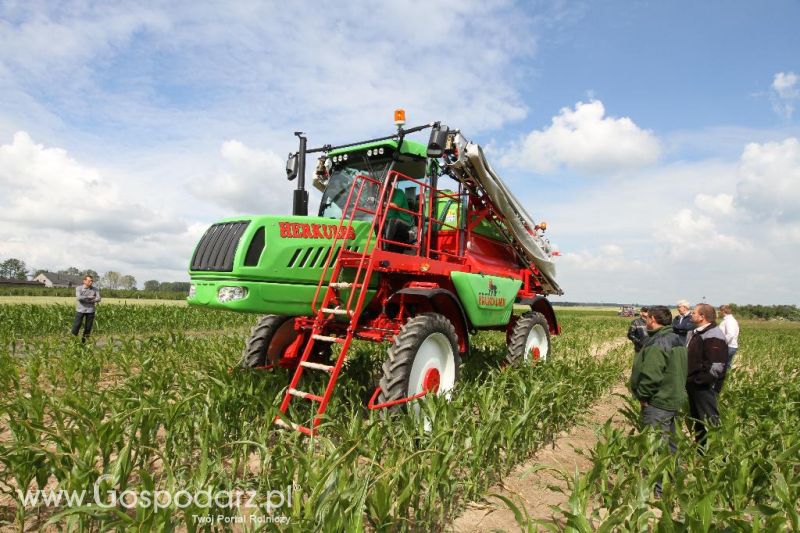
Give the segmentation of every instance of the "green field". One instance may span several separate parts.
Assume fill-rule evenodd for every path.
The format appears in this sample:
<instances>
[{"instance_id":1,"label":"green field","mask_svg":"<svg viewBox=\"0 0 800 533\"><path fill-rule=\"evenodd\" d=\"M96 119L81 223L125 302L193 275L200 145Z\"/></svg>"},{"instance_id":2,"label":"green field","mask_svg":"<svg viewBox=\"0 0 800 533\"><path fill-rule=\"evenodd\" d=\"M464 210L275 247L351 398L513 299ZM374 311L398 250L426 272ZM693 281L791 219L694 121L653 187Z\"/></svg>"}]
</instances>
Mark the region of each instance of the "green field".
<instances>
[{"instance_id":1,"label":"green field","mask_svg":"<svg viewBox=\"0 0 800 533\"><path fill-rule=\"evenodd\" d=\"M36 304L40 305L57 304L75 304L75 297L59 296L12 296L0 295L0 305L9 304ZM121 304L136 305L172 305L187 306L185 299L175 300L127 298L106 298L104 297L99 307L101 310L104 305L117 305Z\"/></svg>"},{"instance_id":2,"label":"green field","mask_svg":"<svg viewBox=\"0 0 800 533\"><path fill-rule=\"evenodd\" d=\"M554 340L553 355L544 365L499 370L505 347L502 333L480 333L472 338L473 356L463 364L461 378L450 402L433 397L419 402L432 428L427 432L422 418L406 413L374 413L363 407L387 347L365 343L354 345L319 435L312 439L272 429L271 422L288 379L287 372L234 371L252 316L165 305L111 305L102 309L96 339L83 346L67 333L72 304L44 305L0 305L0 429L0 484L0 527L37 529L49 524L56 529L207 530L228 528L230 521L245 520L238 528L343 531L443 530L469 502L485 497L490 487L572 425L596 401L617 383L630 365L630 346L623 340L629 321L601 312L560 310L563 334ZM669 519L675 529L704 525L738 528L750 523L769 530L798 526L792 511L800 489L800 408L800 329L790 324L744 323L738 367L722 395L723 426L712 433L709 454L699 457L686 437L682 442L679 470L654 447L652 435L607 428L593 456L596 469L574 479L570 512L547 528L562 529L565 522L585 532L605 524L610 529L638 529ZM252 495L254 507L196 500L185 506L176 500L166 507L114 504L109 497L124 493L139 495L154 491ZM22 498L38 489L87 490L84 505L33 505ZM650 484L658 474L665 478L664 500L653 500ZM95 487L102 497L96 503L91 495Z\"/></svg>"}]
</instances>

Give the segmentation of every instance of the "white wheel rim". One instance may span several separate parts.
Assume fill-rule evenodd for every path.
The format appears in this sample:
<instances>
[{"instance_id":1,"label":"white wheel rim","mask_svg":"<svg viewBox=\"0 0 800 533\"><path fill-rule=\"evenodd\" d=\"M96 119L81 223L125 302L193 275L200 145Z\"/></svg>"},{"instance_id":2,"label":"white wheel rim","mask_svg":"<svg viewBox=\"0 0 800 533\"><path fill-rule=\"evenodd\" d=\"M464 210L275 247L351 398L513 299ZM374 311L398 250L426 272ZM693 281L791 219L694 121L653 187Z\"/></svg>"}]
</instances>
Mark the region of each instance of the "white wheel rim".
<instances>
[{"instance_id":1,"label":"white wheel rim","mask_svg":"<svg viewBox=\"0 0 800 533\"><path fill-rule=\"evenodd\" d=\"M420 345L410 371L407 394L412 396L425 390L424 384L426 375L431 368L439 372L439 387L436 394L450 398L450 391L455 383L455 359L449 339L443 333L433 332Z\"/></svg>"},{"instance_id":2,"label":"white wheel rim","mask_svg":"<svg viewBox=\"0 0 800 533\"><path fill-rule=\"evenodd\" d=\"M547 333L542 325L536 323L530 330L525 343L524 362L544 361L547 359L549 348ZM534 350L538 349L538 358L536 355Z\"/></svg>"}]
</instances>

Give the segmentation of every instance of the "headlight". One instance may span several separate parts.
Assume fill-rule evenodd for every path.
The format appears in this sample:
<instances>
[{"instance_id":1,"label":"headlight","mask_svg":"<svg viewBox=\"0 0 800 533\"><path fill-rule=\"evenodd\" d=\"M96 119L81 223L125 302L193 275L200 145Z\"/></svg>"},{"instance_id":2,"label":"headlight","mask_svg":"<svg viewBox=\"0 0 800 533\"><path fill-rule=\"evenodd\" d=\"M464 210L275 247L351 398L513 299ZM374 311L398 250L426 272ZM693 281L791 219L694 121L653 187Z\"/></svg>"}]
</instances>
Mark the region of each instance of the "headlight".
<instances>
[{"instance_id":1,"label":"headlight","mask_svg":"<svg viewBox=\"0 0 800 533\"><path fill-rule=\"evenodd\" d=\"M218 291L218 301L222 303L230 301L240 300L246 298L248 292L246 288L242 287L236 287L227 286L221 287Z\"/></svg>"},{"instance_id":2,"label":"headlight","mask_svg":"<svg viewBox=\"0 0 800 533\"><path fill-rule=\"evenodd\" d=\"M190 286L188 296L189 299L194 298L194 297L196 293L196 287L194 284L190 284Z\"/></svg>"}]
</instances>

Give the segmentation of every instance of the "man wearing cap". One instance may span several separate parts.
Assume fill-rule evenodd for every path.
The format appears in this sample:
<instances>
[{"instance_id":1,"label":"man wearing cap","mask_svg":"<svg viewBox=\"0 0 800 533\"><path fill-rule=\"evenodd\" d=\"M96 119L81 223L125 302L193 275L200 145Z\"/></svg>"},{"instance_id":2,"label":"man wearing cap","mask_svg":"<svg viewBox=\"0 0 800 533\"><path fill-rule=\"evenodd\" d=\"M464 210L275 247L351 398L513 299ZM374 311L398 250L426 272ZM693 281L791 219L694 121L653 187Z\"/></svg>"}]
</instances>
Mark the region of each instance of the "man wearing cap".
<instances>
[{"instance_id":1,"label":"man wearing cap","mask_svg":"<svg viewBox=\"0 0 800 533\"><path fill-rule=\"evenodd\" d=\"M688 332L694 329L695 325L692 320L692 315L690 303L686 300L678 300L677 305L678 315L673 319L672 326L674 332L678 335L682 342L686 343Z\"/></svg>"},{"instance_id":2,"label":"man wearing cap","mask_svg":"<svg viewBox=\"0 0 800 533\"><path fill-rule=\"evenodd\" d=\"M726 373L726 366L728 359L728 347L723 333L715 323L716 313L713 307L707 304L697 304L692 313L692 319L696 326L688 335L687 349L688 353L688 372L686 386L694 432L696 441L701 445L701 453L706 443L708 424L716 425L720 422L717 397L722 388Z\"/></svg>"},{"instance_id":3,"label":"man wearing cap","mask_svg":"<svg viewBox=\"0 0 800 533\"><path fill-rule=\"evenodd\" d=\"M632 321L628 331L627 337L633 342L635 352L639 352L648 336L646 321L648 314L648 307L642 307L640 311L640 316L636 318Z\"/></svg>"}]
</instances>

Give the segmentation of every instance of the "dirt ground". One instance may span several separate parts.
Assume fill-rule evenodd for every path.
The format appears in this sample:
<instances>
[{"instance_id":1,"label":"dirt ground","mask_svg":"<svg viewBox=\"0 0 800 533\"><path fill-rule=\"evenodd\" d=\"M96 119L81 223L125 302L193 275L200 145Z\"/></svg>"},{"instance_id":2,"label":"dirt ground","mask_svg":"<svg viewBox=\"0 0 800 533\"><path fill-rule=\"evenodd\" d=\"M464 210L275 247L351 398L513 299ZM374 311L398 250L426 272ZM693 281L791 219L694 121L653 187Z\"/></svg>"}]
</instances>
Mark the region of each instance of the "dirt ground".
<instances>
[{"instance_id":1,"label":"dirt ground","mask_svg":"<svg viewBox=\"0 0 800 533\"><path fill-rule=\"evenodd\" d=\"M587 453L597 443L597 430L610 418L614 420L613 424L626 425L621 411L625 401L619 396L628 394L624 382L627 376L620 376L619 381L610 392L600 398L586 414L583 421L564 432L551 444L540 450L533 458L518 466L498 484L488 489L487 494L500 494L514 501L520 509L525 508L531 520L558 521L560 516L551 507L560 507L568 501L569 493L560 492L558 488L565 489L567 485L560 473L573 477L576 471L585 472L591 467L591 462L578 452L582 450ZM464 513L453 522L448 530L459 533L469 533L491 531L516 531L520 529L513 512L502 500L494 498L482 501L470 503ZM613 341L600 346L595 356L601 356L622 343Z\"/></svg>"},{"instance_id":2,"label":"dirt ground","mask_svg":"<svg viewBox=\"0 0 800 533\"><path fill-rule=\"evenodd\" d=\"M552 444L539 451L534 458L520 465L499 484L489 489L488 494L497 493L512 499L520 508L524 507L532 520L554 520L558 517L551 507L560 506L568 501L568 495L558 491L555 487L566 488L566 483L557 473L564 473L571 477L578 471L585 472L591 467L591 461L577 452L591 450L597 442L597 430L612 416L616 424L624 425L624 418L620 413L625 401L615 394L626 394L626 388L621 383L595 404L584 421L561 434ZM518 531L519 527L512 511L499 499L492 498L488 501L475 502L468 505L467 509L451 526L451 531L462 533L492 531Z\"/></svg>"}]
</instances>

